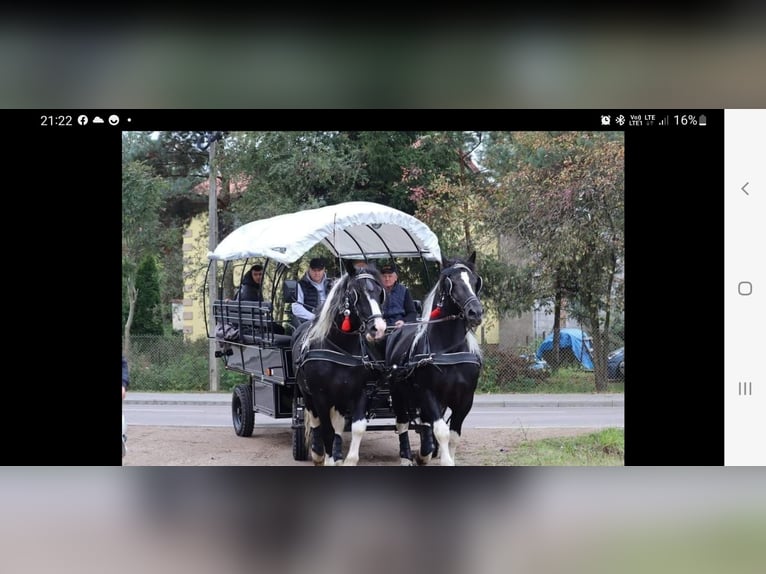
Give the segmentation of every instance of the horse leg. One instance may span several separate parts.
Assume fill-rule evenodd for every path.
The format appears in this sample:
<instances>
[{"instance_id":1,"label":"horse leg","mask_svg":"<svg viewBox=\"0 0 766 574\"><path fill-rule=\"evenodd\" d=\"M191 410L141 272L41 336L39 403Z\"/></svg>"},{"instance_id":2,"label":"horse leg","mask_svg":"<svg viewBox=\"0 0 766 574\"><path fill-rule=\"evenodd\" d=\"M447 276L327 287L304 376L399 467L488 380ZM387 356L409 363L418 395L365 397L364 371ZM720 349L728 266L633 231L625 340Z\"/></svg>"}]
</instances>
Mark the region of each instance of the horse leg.
<instances>
[{"instance_id":1,"label":"horse leg","mask_svg":"<svg viewBox=\"0 0 766 574\"><path fill-rule=\"evenodd\" d=\"M461 399L461 407L454 409L450 409L452 412L449 419L450 433L449 445L450 455L455 464L455 459L456 451L460 441L462 430L462 425L464 421L471 409L473 404L473 392L467 398Z\"/></svg>"},{"instance_id":2,"label":"horse leg","mask_svg":"<svg viewBox=\"0 0 766 574\"><path fill-rule=\"evenodd\" d=\"M432 426L429 424L427 425L423 425L422 429L419 431L420 435L420 448L419 452L416 456L416 460L419 465L427 465L431 460L433 454L436 448L434 442L434 438Z\"/></svg>"},{"instance_id":3,"label":"horse leg","mask_svg":"<svg viewBox=\"0 0 766 574\"><path fill-rule=\"evenodd\" d=\"M450 455L456 465L456 459L455 455L460 439L461 435L459 431L451 430L450 435L449 443Z\"/></svg>"},{"instance_id":4,"label":"horse leg","mask_svg":"<svg viewBox=\"0 0 766 574\"><path fill-rule=\"evenodd\" d=\"M437 432L436 422L442 421L441 409L432 392L426 390L420 393L419 400L421 407L421 416L424 426L421 431L421 448L416 460L419 465L427 465L431 460L436 448L434 444L434 435L440 443L444 440Z\"/></svg>"},{"instance_id":5,"label":"horse leg","mask_svg":"<svg viewBox=\"0 0 766 574\"><path fill-rule=\"evenodd\" d=\"M400 423L397 419L395 427L399 440L399 448L400 462L401 466L413 466L411 447L408 434L409 426L409 422Z\"/></svg>"},{"instance_id":6,"label":"horse leg","mask_svg":"<svg viewBox=\"0 0 766 574\"><path fill-rule=\"evenodd\" d=\"M312 451L312 455L317 465L332 466L336 463L333 457L334 447L334 439L335 435L330 412L323 408L320 412L320 424L314 432L320 434L321 451L324 455L318 462Z\"/></svg>"},{"instance_id":7,"label":"horse leg","mask_svg":"<svg viewBox=\"0 0 766 574\"><path fill-rule=\"evenodd\" d=\"M344 462L344 466L357 466L359 459L359 451L362 439L367 427L367 422L365 413L367 400L366 394L363 391L355 402L351 415L351 441L347 455Z\"/></svg>"},{"instance_id":8,"label":"horse leg","mask_svg":"<svg viewBox=\"0 0 766 574\"><path fill-rule=\"evenodd\" d=\"M436 438L439 443L440 453L440 464L443 466L454 466L455 464L450 452L451 448L450 441L451 432L446 422L441 417L433 423L433 431Z\"/></svg>"},{"instance_id":9,"label":"horse leg","mask_svg":"<svg viewBox=\"0 0 766 574\"><path fill-rule=\"evenodd\" d=\"M320 420L310 411L306 410L306 415L309 426L311 437L311 454L313 462L317 466L323 465L325 462L325 449L322 436Z\"/></svg>"},{"instance_id":10,"label":"horse leg","mask_svg":"<svg viewBox=\"0 0 766 574\"><path fill-rule=\"evenodd\" d=\"M391 392L392 405L395 413L396 420L395 431L399 439L399 446L400 464L403 466L413 466L413 458L408 434L409 426L409 417L406 400L400 389L396 385L392 385Z\"/></svg>"},{"instance_id":11,"label":"horse leg","mask_svg":"<svg viewBox=\"0 0 766 574\"><path fill-rule=\"evenodd\" d=\"M341 464L343 460L342 449L342 435L345 425L345 416L334 407L330 409L330 413L331 424L328 425L332 436L331 447L332 456L331 460L333 465L337 465Z\"/></svg>"}]
</instances>

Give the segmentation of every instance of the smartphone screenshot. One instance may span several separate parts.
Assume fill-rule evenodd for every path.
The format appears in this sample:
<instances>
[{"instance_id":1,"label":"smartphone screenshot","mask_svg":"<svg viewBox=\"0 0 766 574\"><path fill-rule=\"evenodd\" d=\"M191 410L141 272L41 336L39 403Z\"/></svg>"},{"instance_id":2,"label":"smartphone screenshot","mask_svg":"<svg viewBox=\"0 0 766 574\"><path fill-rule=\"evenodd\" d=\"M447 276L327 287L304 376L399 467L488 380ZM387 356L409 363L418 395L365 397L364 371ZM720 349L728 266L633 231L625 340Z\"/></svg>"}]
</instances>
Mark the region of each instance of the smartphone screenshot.
<instances>
[{"instance_id":1,"label":"smartphone screenshot","mask_svg":"<svg viewBox=\"0 0 766 574\"><path fill-rule=\"evenodd\" d=\"M61 346L86 369L97 368L105 379L128 335L133 363L126 400L155 392L208 394L223 414L214 423L241 442L263 427L284 433L280 464L311 465L318 441L311 435L306 394L297 381L291 339L299 285L301 306L320 303L303 292L315 266L327 278L339 282L357 261L406 285L417 310L411 325L427 322L441 302L428 299L451 259L475 257L476 276L466 271L466 280L482 305L481 321L467 323L480 350L477 388L452 459L434 449L431 464L461 463L461 449L479 436L545 438L561 427L571 436L584 429L619 442L617 466L761 466L766 464L763 367L758 347L764 316L763 214L766 111L760 109L554 109L550 110L23 110L11 118L45 161L26 172L46 188L47 228L58 229L54 246L87 275L65 289L78 303L63 321L80 333ZM106 456L111 465L141 456L140 429L179 421L146 418L149 404L122 403L103 388L74 388L66 403L116 430L125 414L127 455ZM367 389L366 433L358 447L361 465L376 423L387 420L386 432L396 428L391 396L377 384ZM156 276L160 312L147 316L129 295L142 273ZM257 313L250 304L246 320L237 298L252 275L261 281ZM194 349L179 359L162 358L165 351L147 342L159 336ZM460 408L455 403L428 428L449 430ZM502 443L484 464L507 466L536 464L501 457ZM94 450L88 424L74 423L83 451ZM384 464L400 464L397 433L380 442L393 454ZM80 292L98 274L98 303ZM350 419L342 433L344 457L354 436ZM544 458L544 466L600 464ZM413 452L418 450L423 432L409 432ZM255 226L266 234L234 241ZM458 274L449 278L455 300L459 298ZM382 358L379 367L390 382L392 366ZM459 305L454 317L477 313ZM149 458L136 459L138 465L162 464ZM152 265L137 255L153 253ZM482 466L480 458L463 464Z\"/></svg>"}]
</instances>

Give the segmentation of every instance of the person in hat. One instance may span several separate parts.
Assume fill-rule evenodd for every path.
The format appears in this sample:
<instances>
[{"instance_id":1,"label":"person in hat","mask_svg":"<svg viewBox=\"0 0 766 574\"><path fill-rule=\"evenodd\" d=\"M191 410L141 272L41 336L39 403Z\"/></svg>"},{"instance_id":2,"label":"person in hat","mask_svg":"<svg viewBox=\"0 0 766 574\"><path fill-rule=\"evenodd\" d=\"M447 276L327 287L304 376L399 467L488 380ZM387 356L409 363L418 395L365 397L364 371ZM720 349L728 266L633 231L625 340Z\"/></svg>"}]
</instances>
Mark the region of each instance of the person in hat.
<instances>
[{"instance_id":1,"label":"person in hat","mask_svg":"<svg viewBox=\"0 0 766 574\"><path fill-rule=\"evenodd\" d=\"M311 320L315 317L324 302L331 287L331 283L326 274L325 268L326 266L323 258L313 258L310 261L308 270L302 279L298 281L297 286L296 301L292 303L293 323L296 326L304 321Z\"/></svg>"},{"instance_id":2,"label":"person in hat","mask_svg":"<svg viewBox=\"0 0 766 574\"><path fill-rule=\"evenodd\" d=\"M380 269L383 285L386 291L386 297L383 306L383 314L388 326L399 328L406 323L411 323L416 321L417 317L417 313L415 305L408 288L402 284L398 282L397 266L393 263L388 263L383 265Z\"/></svg>"}]
</instances>

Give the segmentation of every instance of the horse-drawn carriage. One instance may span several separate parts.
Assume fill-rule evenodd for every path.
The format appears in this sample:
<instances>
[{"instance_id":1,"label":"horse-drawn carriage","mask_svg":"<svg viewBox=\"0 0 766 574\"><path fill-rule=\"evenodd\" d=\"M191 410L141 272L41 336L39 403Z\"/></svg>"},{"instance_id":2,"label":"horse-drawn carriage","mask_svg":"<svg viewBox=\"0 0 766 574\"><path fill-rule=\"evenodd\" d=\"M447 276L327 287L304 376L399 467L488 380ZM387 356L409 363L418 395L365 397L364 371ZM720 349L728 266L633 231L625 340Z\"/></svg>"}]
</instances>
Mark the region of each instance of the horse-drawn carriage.
<instances>
[{"instance_id":1,"label":"horse-drawn carriage","mask_svg":"<svg viewBox=\"0 0 766 574\"><path fill-rule=\"evenodd\" d=\"M305 461L310 451L316 464L342 461L340 433L351 430L352 439L346 464L356 464L361 436L366 429L397 429L403 464L411 458L406 430L413 428L421 433L421 452L426 459L435 451L431 433L437 431L438 443L447 445L450 430L444 431L445 407L460 411L457 432L472 403L481 359L470 329L481 321L481 305L476 297L482 281L473 270L473 256L468 262L444 262L436 235L421 221L396 209L369 202L350 202L262 219L242 226L227 236L210 255L205 295L212 280L219 287L212 308L216 331L207 335L217 341L216 356L222 359L226 369L247 375L249 383L234 387L231 412L235 431L238 436L252 435L256 411L277 418L292 418L292 446L294 460ZM426 298L421 318L391 334L382 320L381 308L385 295L374 260L420 259L426 286L435 285ZM295 265L320 244L339 264L341 275L335 281L315 319L294 328L290 310L295 300ZM413 392L408 383L434 369L442 379L445 365L452 371L469 370L457 383L461 406L443 404L436 414L426 393L427 382L416 385L424 392ZM236 273L242 278L254 262L263 266L262 300L254 302L228 299ZM468 340L460 349L451 335L449 353L439 353L440 343L431 340L427 331L443 329L459 318L464 328L457 336ZM444 309L444 317L436 318L434 314ZM366 262L359 270L354 262Z\"/></svg>"}]
</instances>

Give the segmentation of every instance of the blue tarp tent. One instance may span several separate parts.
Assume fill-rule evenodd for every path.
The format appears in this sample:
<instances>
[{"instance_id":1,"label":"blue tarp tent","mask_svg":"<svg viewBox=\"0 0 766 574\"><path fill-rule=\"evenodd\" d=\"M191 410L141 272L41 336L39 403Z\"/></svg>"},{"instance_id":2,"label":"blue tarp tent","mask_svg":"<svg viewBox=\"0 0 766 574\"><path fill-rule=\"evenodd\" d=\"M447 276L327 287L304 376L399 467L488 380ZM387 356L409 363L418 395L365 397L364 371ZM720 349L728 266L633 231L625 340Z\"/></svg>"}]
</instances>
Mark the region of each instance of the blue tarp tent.
<instances>
[{"instance_id":1,"label":"blue tarp tent","mask_svg":"<svg viewBox=\"0 0 766 574\"><path fill-rule=\"evenodd\" d=\"M591 339L586 332L580 329L566 328L560 330L560 350L570 349L575 358L580 362L583 367L588 370L593 370L594 366L592 358L592 348ZM553 332L544 339L537 350L536 355L537 359L544 359L544 353L553 350Z\"/></svg>"}]
</instances>

